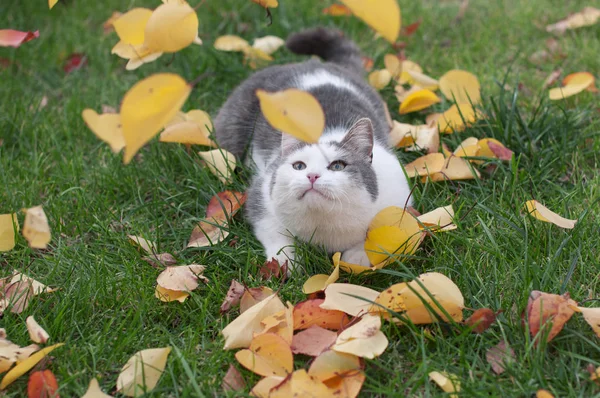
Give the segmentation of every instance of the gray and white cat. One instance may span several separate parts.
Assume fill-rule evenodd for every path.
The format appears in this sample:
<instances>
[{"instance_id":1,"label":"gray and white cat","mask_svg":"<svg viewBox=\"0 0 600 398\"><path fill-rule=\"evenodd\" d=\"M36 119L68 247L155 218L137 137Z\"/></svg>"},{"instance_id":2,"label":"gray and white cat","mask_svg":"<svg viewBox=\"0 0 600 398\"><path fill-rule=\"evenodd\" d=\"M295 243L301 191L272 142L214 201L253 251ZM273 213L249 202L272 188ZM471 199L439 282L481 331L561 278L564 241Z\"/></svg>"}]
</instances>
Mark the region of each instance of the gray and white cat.
<instances>
[{"instance_id":1,"label":"gray and white cat","mask_svg":"<svg viewBox=\"0 0 600 398\"><path fill-rule=\"evenodd\" d=\"M285 45L294 53L320 56L325 62L314 59L300 63L269 67L256 73L241 84L224 104L215 120L215 135L220 146L241 158L246 152L255 163L254 176L248 193L247 215L254 228L254 233L263 245L268 259L275 258L282 264L288 259L294 267L294 238L322 246L329 252L342 251L342 260L369 267L364 244L369 223L378 212L388 206L405 207L410 192L402 166L387 143L390 129L387 122L385 105L378 93L365 82L361 56L358 47L338 31L318 28L291 35ZM262 115L255 92L260 89L272 92L288 89L295 88L309 92L320 102L325 114L326 127L318 144L306 144L272 128Z\"/></svg>"}]
</instances>

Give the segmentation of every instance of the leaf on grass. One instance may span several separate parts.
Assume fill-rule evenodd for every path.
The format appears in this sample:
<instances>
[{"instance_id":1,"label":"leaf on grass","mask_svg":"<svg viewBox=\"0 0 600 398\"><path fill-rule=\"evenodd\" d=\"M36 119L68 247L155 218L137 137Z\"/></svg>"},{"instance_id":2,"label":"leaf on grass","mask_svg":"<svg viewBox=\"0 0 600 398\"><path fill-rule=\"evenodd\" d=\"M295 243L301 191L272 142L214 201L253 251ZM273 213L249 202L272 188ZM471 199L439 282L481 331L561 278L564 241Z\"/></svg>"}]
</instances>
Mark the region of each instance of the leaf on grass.
<instances>
[{"instance_id":1,"label":"leaf on grass","mask_svg":"<svg viewBox=\"0 0 600 398\"><path fill-rule=\"evenodd\" d=\"M10 214L0 214L0 252L12 250L16 244L16 235L19 231L19 225L16 213Z\"/></svg>"},{"instance_id":2,"label":"leaf on grass","mask_svg":"<svg viewBox=\"0 0 600 398\"><path fill-rule=\"evenodd\" d=\"M309 93L298 89L289 89L282 91L270 93L260 89L255 92L259 100L261 110L265 118L273 128L307 143L317 143L325 127L325 118L323 110L316 98Z\"/></svg>"},{"instance_id":3,"label":"leaf on grass","mask_svg":"<svg viewBox=\"0 0 600 398\"><path fill-rule=\"evenodd\" d=\"M593 308L577 307L577 311L581 313L586 321L592 328L598 337L600 337L600 308Z\"/></svg>"},{"instance_id":4,"label":"leaf on grass","mask_svg":"<svg viewBox=\"0 0 600 398\"><path fill-rule=\"evenodd\" d=\"M231 182L233 177L233 171L235 170L237 163L234 155L223 149L216 149L211 151L199 152L198 153L205 163L211 173L215 175L222 183L227 184Z\"/></svg>"},{"instance_id":5,"label":"leaf on grass","mask_svg":"<svg viewBox=\"0 0 600 398\"><path fill-rule=\"evenodd\" d=\"M87 390L85 394L80 398L110 398L111 396L107 394L106 394L101 390L97 379L93 378L90 382Z\"/></svg>"},{"instance_id":6,"label":"leaf on grass","mask_svg":"<svg viewBox=\"0 0 600 398\"><path fill-rule=\"evenodd\" d=\"M85 54L81 53L72 53L65 61L63 65L63 70L65 74L69 74L82 68L88 65L88 58Z\"/></svg>"},{"instance_id":7,"label":"leaf on grass","mask_svg":"<svg viewBox=\"0 0 600 398\"><path fill-rule=\"evenodd\" d=\"M367 313L373 302L378 297L379 292L363 286L343 283L334 283L325 288L325 299L319 307L326 310L334 310L343 312L352 316L358 316ZM323 325L318 325L324 327Z\"/></svg>"},{"instance_id":8,"label":"leaf on grass","mask_svg":"<svg viewBox=\"0 0 600 398\"><path fill-rule=\"evenodd\" d=\"M240 283L237 280L233 279L231 283L225 298L220 308L220 312L223 313L227 312L233 307L238 305L242 296L245 291L245 287Z\"/></svg>"},{"instance_id":9,"label":"leaf on grass","mask_svg":"<svg viewBox=\"0 0 600 398\"><path fill-rule=\"evenodd\" d=\"M284 377L293 371L293 355L288 343L280 336L272 333L265 333L257 336L253 338L248 349L238 351L235 356L240 364L251 371L262 376L280 376Z\"/></svg>"},{"instance_id":10,"label":"leaf on grass","mask_svg":"<svg viewBox=\"0 0 600 398\"><path fill-rule=\"evenodd\" d=\"M380 331L381 325L381 319L379 315L366 314L362 316L359 322L353 325L341 332L332 348L332 350L366 358L372 359L382 354L388 346L388 341L385 335Z\"/></svg>"},{"instance_id":11,"label":"leaf on grass","mask_svg":"<svg viewBox=\"0 0 600 398\"><path fill-rule=\"evenodd\" d=\"M272 388L268 398L310 397L329 398L334 398L333 394L324 383L314 377L309 375L305 369L299 369L293 373L280 384Z\"/></svg>"},{"instance_id":12,"label":"leaf on grass","mask_svg":"<svg viewBox=\"0 0 600 398\"><path fill-rule=\"evenodd\" d=\"M554 88L549 90L549 96L550 100L560 100L572 96L588 89L594 86L595 78L591 73L585 72L577 72L579 73L572 74L566 77L563 81L564 87Z\"/></svg>"},{"instance_id":13,"label":"leaf on grass","mask_svg":"<svg viewBox=\"0 0 600 398\"><path fill-rule=\"evenodd\" d=\"M317 357L323 352L329 349L336 341L337 337L337 333L320 327L316 325L314 325L309 328L300 332L293 336L291 348L294 354L300 354Z\"/></svg>"},{"instance_id":14,"label":"leaf on grass","mask_svg":"<svg viewBox=\"0 0 600 398\"><path fill-rule=\"evenodd\" d=\"M280 265L277 259L273 258L267 261L263 264L259 270L259 274L263 279L268 280L272 278L280 278L280 276L285 278L287 273L287 261L285 261L283 265Z\"/></svg>"},{"instance_id":15,"label":"leaf on grass","mask_svg":"<svg viewBox=\"0 0 600 398\"><path fill-rule=\"evenodd\" d=\"M554 398L554 395L548 391L544 389L540 389L536 391L536 398Z\"/></svg>"},{"instance_id":16,"label":"leaf on grass","mask_svg":"<svg viewBox=\"0 0 600 398\"><path fill-rule=\"evenodd\" d=\"M457 104L469 104L476 105L480 103L481 99L480 88L480 84L476 76L469 72L461 70L450 70L443 75L439 80L439 86L440 90L448 100L453 101Z\"/></svg>"},{"instance_id":17,"label":"leaf on grass","mask_svg":"<svg viewBox=\"0 0 600 398\"><path fill-rule=\"evenodd\" d=\"M453 205L447 205L449 206L439 207L434 210L424 214L417 217L417 219L423 226L428 228L436 232L443 232L453 230L458 227L453 223L454 214Z\"/></svg>"},{"instance_id":18,"label":"leaf on grass","mask_svg":"<svg viewBox=\"0 0 600 398\"><path fill-rule=\"evenodd\" d=\"M362 265L349 263L347 262L341 261L341 253L337 252L332 256L333 266L338 267L342 270L346 272L356 274L360 274L368 271L372 271L383 268L385 264L383 263L373 266L366 267Z\"/></svg>"},{"instance_id":19,"label":"leaf on grass","mask_svg":"<svg viewBox=\"0 0 600 398\"><path fill-rule=\"evenodd\" d=\"M263 329L260 333L254 334L256 336L269 333L279 335L290 346L292 343L294 329L293 328L294 324L293 317L294 306L288 302L287 307L283 310L264 318L261 322Z\"/></svg>"},{"instance_id":20,"label":"leaf on grass","mask_svg":"<svg viewBox=\"0 0 600 398\"><path fill-rule=\"evenodd\" d=\"M103 30L104 34L107 34L114 30L114 28L113 23L124 14L118 11L114 11L111 15L107 20L103 22Z\"/></svg>"},{"instance_id":21,"label":"leaf on grass","mask_svg":"<svg viewBox=\"0 0 600 398\"><path fill-rule=\"evenodd\" d=\"M58 384L54 374L50 370L46 369L47 370L37 371L32 373L29 378L27 389L28 398L37 398L58 397L57 391L58 389Z\"/></svg>"},{"instance_id":22,"label":"leaf on grass","mask_svg":"<svg viewBox=\"0 0 600 398\"><path fill-rule=\"evenodd\" d=\"M423 71L420 65L413 61L409 60L401 60L401 69L402 71L397 79L398 85L408 84L413 85L409 91L409 93L413 91L419 90L423 88L430 88L428 87L423 87L418 85L416 80L411 72L415 73L422 74Z\"/></svg>"},{"instance_id":23,"label":"leaf on grass","mask_svg":"<svg viewBox=\"0 0 600 398\"><path fill-rule=\"evenodd\" d=\"M107 113L100 115L92 109L85 109L82 113L82 118L86 124L98 138L108 144L113 152L117 153L126 146L122 128L121 116L118 114Z\"/></svg>"},{"instance_id":24,"label":"leaf on grass","mask_svg":"<svg viewBox=\"0 0 600 398\"><path fill-rule=\"evenodd\" d=\"M356 398L359 394L366 377L362 370L351 370L340 373L335 377L324 382L331 392L332 391L335 397L340 396L346 398Z\"/></svg>"},{"instance_id":25,"label":"leaf on grass","mask_svg":"<svg viewBox=\"0 0 600 398\"><path fill-rule=\"evenodd\" d=\"M284 40L279 37L270 35L259 38L255 38L252 47L255 49L259 50L268 55L270 55L275 52L285 44L285 40Z\"/></svg>"},{"instance_id":26,"label":"leaf on grass","mask_svg":"<svg viewBox=\"0 0 600 398\"><path fill-rule=\"evenodd\" d=\"M173 53L179 51L192 44L195 40L198 34L198 27L199 23L197 15L194 9L185 1L177 1L163 4L156 8L148 20L145 29L144 45L148 48L156 52L160 52Z\"/></svg>"},{"instance_id":27,"label":"leaf on grass","mask_svg":"<svg viewBox=\"0 0 600 398\"><path fill-rule=\"evenodd\" d=\"M537 219L542 221L551 223L558 226L562 228L572 229L576 226L577 220L573 220L567 219L551 211L540 203L535 200L530 200L525 203L524 209L528 212L528 214Z\"/></svg>"},{"instance_id":28,"label":"leaf on grass","mask_svg":"<svg viewBox=\"0 0 600 398\"><path fill-rule=\"evenodd\" d=\"M302 290L303 294L309 294L320 291L324 290L326 287L335 282L339 279L339 271L340 267L338 262L338 265L334 264L334 269L331 275L319 274L313 276L308 279L304 284Z\"/></svg>"},{"instance_id":29,"label":"leaf on grass","mask_svg":"<svg viewBox=\"0 0 600 398\"><path fill-rule=\"evenodd\" d=\"M140 148L148 142L177 114L191 92L191 87L179 75L167 73L161 73L152 75L135 84L124 96L120 112L122 120L123 132L126 145L125 150L124 163L128 164Z\"/></svg>"},{"instance_id":30,"label":"leaf on grass","mask_svg":"<svg viewBox=\"0 0 600 398\"><path fill-rule=\"evenodd\" d=\"M589 81L591 77L592 83L587 87L587 91L594 92L598 92L598 90L595 86L595 77L592 73L588 72L578 72L576 73L572 73L568 75L563 79L562 84L564 86L571 84L582 84Z\"/></svg>"},{"instance_id":31,"label":"leaf on grass","mask_svg":"<svg viewBox=\"0 0 600 398\"><path fill-rule=\"evenodd\" d=\"M214 147L218 145L209 137L213 128L210 116L205 112L201 110L192 110L186 113L181 113L175 117L175 119L168 123L165 128L161 133L159 138L160 142L164 142L179 143L189 145L200 145Z\"/></svg>"},{"instance_id":32,"label":"leaf on grass","mask_svg":"<svg viewBox=\"0 0 600 398\"><path fill-rule=\"evenodd\" d=\"M246 50L250 46L248 42L244 39L238 36L234 35L225 35L217 38L213 44L214 48L220 51L242 52Z\"/></svg>"},{"instance_id":33,"label":"leaf on grass","mask_svg":"<svg viewBox=\"0 0 600 398\"><path fill-rule=\"evenodd\" d=\"M460 392L460 383L457 376L453 374L445 372L439 372L435 371L429 373L429 378L433 381L444 391L448 393L450 397L454 398L458 397L457 392Z\"/></svg>"},{"instance_id":34,"label":"leaf on grass","mask_svg":"<svg viewBox=\"0 0 600 398\"><path fill-rule=\"evenodd\" d=\"M33 342L43 344L47 342L50 336L35 320L33 316L26 317L26 324L27 328L30 338Z\"/></svg>"},{"instance_id":35,"label":"leaf on grass","mask_svg":"<svg viewBox=\"0 0 600 398\"><path fill-rule=\"evenodd\" d=\"M480 308L475 311L465 322L466 325L473 328L472 331L475 333L480 334L487 330L496 319L496 313L490 309L486 308Z\"/></svg>"},{"instance_id":36,"label":"leaf on grass","mask_svg":"<svg viewBox=\"0 0 600 398\"><path fill-rule=\"evenodd\" d=\"M228 370L222 381L221 387L225 391L241 391L246 389L246 382L242 375L236 367L231 364Z\"/></svg>"},{"instance_id":37,"label":"leaf on grass","mask_svg":"<svg viewBox=\"0 0 600 398\"><path fill-rule=\"evenodd\" d=\"M479 141L476 137L469 137L461 142L453 153L454 156L463 157L471 157L476 156L480 150Z\"/></svg>"},{"instance_id":38,"label":"leaf on grass","mask_svg":"<svg viewBox=\"0 0 600 398\"><path fill-rule=\"evenodd\" d=\"M48 220L42 206L37 206L22 210L25 214L25 218L22 233L28 242L31 248L46 249L51 239L51 235L50 228L48 224Z\"/></svg>"},{"instance_id":39,"label":"leaf on grass","mask_svg":"<svg viewBox=\"0 0 600 398\"><path fill-rule=\"evenodd\" d=\"M335 378L339 375L346 372L361 370L362 368L360 358L354 355L329 350L322 353L312 361L312 362L307 373L324 382Z\"/></svg>"},{"instance_id":40,"label":"leaf on grass","mask_svg":"<svg viewBox=\"0 0 600 398\"><path fill-rule=\"evenodd\" d=\"M352 11L354 15L363 20L363 21L391 43L395 42L400 32L401 24L401 16L400 9L396 0L339 0Z\"/></svg>"},{"instance_id":41,"label":"leaf on grass","mask_svg":"<svg viewBox=\"0 0 600 398\"><path fill-rule=\"evenodd\" d=\"M368 81L371 86L377 90L381 90L389 84L392 78L392 76L388 70L384 69L380 70L376 70L371 72L368 76Z\"/></svg>"},{"instance_id":42,"label":"leaf on grass","mask_svg":"<svg viewBox=\"0 0 600 398\"><path fill-rule=\"evenodd\" d=\"M152 253L156 253L157 251L156 243L153 242L141 237L133 235L128 235L129 240L147 253L152 254Z\"/></svg>"},{"instance_id":43,"label":"leaf on grass","mask_svg":"<svg viewBox=\"0 0 600 398\"><path fill-rule=\"evenodd\" d=\"M51 9L57 4L58 0L48 0L49 9Z\"/></svg>"},{"instance_id":44,"label":"leaf on grass","mask_svg":"<svg viewBox=\"0 0 600 398\"><path fill-rule=\"evenodd\" d=\"M8 29L0 29L0 47L11 47L18 48L23 44L29 41L39 37L39 31L31 32L32 31L25 32L16 30Z\"/></svg>"},{"instance_id":45,"label":"leaf on grass","mask_svg":"<svg viewBox=\"0 0 600 398\"><path fill-rule=\"evenodd\" d=\"M458 104L460 105L453 104L450 108L440 115L437 121L440 132L450 134L454 132L460 132L477 120L477 116L473 107L469 104Z\"/></svg>"},{"instance_id":46,"label":"leaf on grass","mask_svg":"<svg viewBox=\"0 0 600 398\"><path fill-rule=\"evenodd\" d=\"M332 330L339 330L349 323L350 319L344 312L334 309L330 309L322 307L326 300L320 299L311 299L299 303L295 305L293 313L293 325L294 330L298 330L307 329L315 325L324 328ZM328 289L332 286L337 284L328 285Z\"/></svg>"},{"instance_id":47,"label":"leaf on grass","mask_svg":"<svg viewBox=\"0 0 600 398\"><path fill-rule=\"evenodd\" d=\"M205 269L205 265L194 264L189 265L173 266L168 267L157 277L157 284L165 289L177 291L184 291L189 292L195 290L198 286L198 279L200 279L206 283L208 280L202 274Z\"/></svg>"},{"instance_id":48,"label":"leaf on grass","mask_svg":"<svg viewBox=\"0 0 600 398\"><path fill-rule=\"evenodd\" d=\"M284 305L275 293L246 311L226 326L221 332L225 339L224 349L244 348L249 346L254 334L261 331L264 326L260 323L264 318L276 313L285 309Z\"/></svg>"},{"instance_id":49,"label":"leaf on grass","mask_svg":"<svg viewBox=\"0 0 600 398\"><path fill-rule=\"evenodd\" d=\"M164 302L169 302L176 301L183 302L189 297L189 293L184 291L178 291L166 289L158 285L157 285L155 289L155 297Z\"/></svg>"},{"instance_id":50,"label":"leaf on grass","mask_svg":"<svg viewBox=\"0 0 600 398\"><path fill-rule=\"evenodd\" d=\"M159 268L176 264L177 262L174 256L169 253L162 253L156 254L152 253L149 255L141 259L147 262L154 267Z\"/></svg>"},{"instance_id":51,"label":"leaf on grass","mask_svg":"<svg viewBox=\"0 0 600 398\"><path fill-rule=\"evenodd\" d=\"M332 5L327 7L322 10L322 14L324 15L337 16L348 16L352 15L352 11L347 6L340 4L334 4Z\"/></svg>"},{"instance_id":52,"label":"leaf on grass","mask_svg":"<svg viewBox=\"0 0 600 398\"><path fill-rule=\"evenodd\" d=\"M443 154L435 152L437 153L431 153L418 158L408 164L404 166L404 168L408 177L425 176L440 172L444 168L445 160Z\"/></svg>"},{"instance_id":53,"label":"leaf on grass","mask_svg":"<svg viewBox=\"0 0 600 398\"><path fill-rule=\"evenodd\" d=\"M434 182L450 180L467 180L480 178L480 172L476 169L472 167L468 161L460 157L454 156L450 156L447 160L442 170L427 177L422 177L423 182L428 178Z\"/></svg>"},{"instance_id":54,"label":"leaf on grass","mask_svg":"<svg viewBox=\"0 0 600 398\"><path fill-rule=\"evenodd\" d=\"M15 362L20 362L28 358L33 353L40 349L39 345L34 344L24 347L19 346L6 339L6 334L5 330L0 328L0 373L3 373L10 369Z\"/></svg>"},{"instance_id":55,"label":"leaf on grass","mask_svg":"<svg viewBox=\"0 0 600 398\"><path fill-rule=\"evenodd\" d=\"M411 69L405 71L409 75L411 83L416 86L433 91L436 91L439 87L439 81L429 76L424 74L417 70L409 70Z\"/></svg>"},{"instance_id":56,"label":"leaf on grass","mask_svg":"<svg viewBox=\"0 0 600 398\"><path fill-rule=\"evenodd\" d=\"M502 160L509 161L511 160L514 153L509 149L505 147L502 143L495 139L491 138L485 138L480 140L479 140L478 144L480 149L476 156L495 158Z\"/></svg>"},{"instance_id":57,"label":"leaf on grass","mask_svg":"<svg viewBox=\"0 0 600 398\"><path fill-rule=\"evenodd\" d=\"M486 358L487 362L491 365L493 371L498 375L502 374L505 370L505 366L510 363L514 361L515 355L513 349L507 346L506 342L502 341L501 342L487 350L486 354Z\"/></svg>"},{"instance_id":58,"label":"leaf on grass","mask_svg":"<svg viewBox=\"0 0 600 398\"><path fill-rule=\"evenodd\" d=\"M152 10L144 8L134 8L123 14L111 23L119 37L120 41L112 48L111 53L116 55L129 61L126 67L127 70L132 70L137 68L145 63L154 61L162 55L162 52L156 52L151 50L144 45L145 39L145 29L148 21L152 15Z\"/></svg>"},{"instance_id":59,"label":"leaf on grass","mask_svg":"<svg viewBox=\"0 0 600 398\"><path fill-rule=\"evenodd\" d=\"M600 19L600 9L592 7L586 7L581 11L571 15L565 19L554 24L546 25L546 31L550 33L563 34L568 30L570 30L593 25Z\"/></svg>"},{"instance_id":60,"label":"leaf on grass","mask_svg":"<svg viewBox=\"0 0 600 398\"><path fill-rule=\"evenodd\" d=\"M135 397L143 395L147 392L152 391L158 382L165 368L169 354L171 351L171 347L148 349L139 351L132 356L123 367L117 379L117 391L126 396Z\"/></svg>"},{"instance_id":61,"label":"leaf on grass","mask_svg":"<svg viewBox=\"0 0 600 398\"><path fill-rule=\"evenodd\" d=\"M251 392L251 396L262 398L270 398L270 393L272 389L279 385L284 381L285 377L275 376L269 376L262 379L252 388Z\"/></svg>"},{"instance_id":62,"label":"leaf on grass","mask_svg":"<svg viewBox=\"0 0 600 398\"><path fill-rule=\"evenodd\" d=\"M51 352L55 349L65 344L63 343L59 343L51 346L46 347L43 349L34 353L27 358L21 361L6 374L0 383L0 390L6 389L5 388L31 369Z\"/></svg>"},{"instance_id":63,"label":"leaf on grass","mask_svg":"<svg viewBox=\"0 0 600 398\"><path fill-rule=\"evenodd\" d=\"M240 314L243 313L255 305L269 297L273 294L273 290L265 286L254 288L250 288L244 291L240 301Z\"/></svg>"},{"instance_id":64,"label":"leaf on grass","mask_svg":"<svg viewBox=\"0 0 600 398\"><path fill-rule=\"evenodd\" d=\"M437 126L421 125L412 125L393 121L393 129L390 131L389 142L391 146L402 147L406 147L405 151L411 151L424 150L428 153L433 153L438 152L440 140Z\"/></svg>"},{"instance_id":65,"label":"leaf on grass","mask_svg":"<svg viewBox=\"0 0 600 398\"><path fill-rule=\"evenodd\" d=\"M550 342L563 328L565 324L571 317L575 311L577 304L574 300L570 299L569 294L559 295L535 291L532 291L528 305L527 318L530 331L532 337L536 337L541 330L550 322L552 323L546 342ZM535 343L538 345L541 339L536 339Z\"/></svg>"},{"instance_id":66,"label":"leaf on grass","mask_svg":"<svg viewBox=\"0 0 600 398\"><path fill-rule=\"evenodd\" d=\"M432 91L425 89L421 89L410 94L401 102L399 110L399 114L405 114L425 109L437 103L441 102L440 98Z\"/></svg>"},{"instance_id":67,"label":"leaf on grass","mask_svg":"<svg viewBox=\"0 0 600 398\"><path fill-rule=\"evenodd\" d=\"M274 8L278 7L278 0L253 0L251 1L265 8Z\"/></svg>"}]
</instances>

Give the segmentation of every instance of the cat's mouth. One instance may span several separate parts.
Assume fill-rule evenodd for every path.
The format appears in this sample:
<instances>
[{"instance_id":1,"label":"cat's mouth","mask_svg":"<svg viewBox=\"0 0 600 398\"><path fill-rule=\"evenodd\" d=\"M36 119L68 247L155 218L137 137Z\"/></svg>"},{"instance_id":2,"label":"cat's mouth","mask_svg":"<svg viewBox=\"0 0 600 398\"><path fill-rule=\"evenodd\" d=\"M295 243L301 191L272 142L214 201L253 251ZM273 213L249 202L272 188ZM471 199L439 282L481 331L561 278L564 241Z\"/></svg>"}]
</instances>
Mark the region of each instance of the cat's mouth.
<instances>
[{"instance_id":1,"label":"cat's mouth","mask_svg":"<svg viewBox=\"0 0 600 398\"><path fill-rule=\"evenodd\" d=\"M320 196L324 198L329 200L330 198L329 196L324 193L313 187L310 188L306 190L300 195L299 200L303 199L305 196L315 194Z\"/></svg>"}]
</instances>

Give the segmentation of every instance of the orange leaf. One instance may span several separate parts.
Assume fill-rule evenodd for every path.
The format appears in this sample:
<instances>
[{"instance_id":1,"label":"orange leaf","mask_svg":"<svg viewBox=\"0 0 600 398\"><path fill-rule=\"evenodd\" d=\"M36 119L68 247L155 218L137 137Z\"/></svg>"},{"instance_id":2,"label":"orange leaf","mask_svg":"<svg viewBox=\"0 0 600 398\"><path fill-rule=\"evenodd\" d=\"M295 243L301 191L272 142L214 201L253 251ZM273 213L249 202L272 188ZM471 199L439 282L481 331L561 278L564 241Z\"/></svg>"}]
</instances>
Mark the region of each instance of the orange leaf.
<instances>
[{"instance_id":1,"label":"orange leaf","mask_svg":"<svg viewBox=\"0 0 600 398\"><path fill-rule=\"evenodd\" d=\"M316 325L327 329L336 330L340 329L349 323L349 317L343 312L335 310L329 310L321 308L320 305L326 300L320 299L314 299L298 303L294 308L293 316L294 322L294 330L298 330L310 328L311 326Z\"/></svg>"},{"instance_id":2,"label":"orange leaf","mask_svg":"<svg viewBox=\"0 0 600 398\"><path fill-rule=\"evenodd\" d=\"M255 337L251 342L249 349L240 350L234 355L240 364L255 373L264 376L285 376L293 371L293 356L290 348L283 338L275 334L267 333Z\"/></svg>"},{"instance_id":3,"label":"orange leaf","mask_svg":"<svg viewBox=\"0 0 600 398\"><path fill-rule=\"evenodd\" d=\"M533 291L530 297L530 302L528 306L528 322L531 335L535 338L540 331L550 321L552 325L546 341L549 342L561 331L565 324L571 317L575 311L577 304L574 300L570 299L569 294L559 295ZM536 339L536 344L539 344L540 339Z\"/></svg>"},{"instance_id":4,"label":"orange leaf","mask_svg":"<svg viewBox=\"0 0 600 398\"><path fill-rule=\"evenodd\" d=\"M465 324L473 328L472 331L478 334L482 333L490 327L492 323L496 320L496 314L491 309L485 308L480 308L473 313L465 322Z\"/></svg>"},{"instance_id":5,"label":"orange leaf","mask_svg":"<svg viewBox=\"0 0 600 398\"><path fill-rule=\"evenodd\" d=\"M335 16L348 16L352 15L352 11L346 6L341 4L334 4L328 7L327 7L322 10L322 14L326 15Z\"/></svg>"},{"instance_id":6,"label":"orange leaf","mask_svg":"<svg viewBox=\"0 0 600 398\"><path fill-rule=\"evenodd\" d=\"M50 370L35 371L30 375L27 388L28 394L28 398L59 398L59 395L56 393L58 389L58 384L54 375Z\"/></svg>"}]
</instances>

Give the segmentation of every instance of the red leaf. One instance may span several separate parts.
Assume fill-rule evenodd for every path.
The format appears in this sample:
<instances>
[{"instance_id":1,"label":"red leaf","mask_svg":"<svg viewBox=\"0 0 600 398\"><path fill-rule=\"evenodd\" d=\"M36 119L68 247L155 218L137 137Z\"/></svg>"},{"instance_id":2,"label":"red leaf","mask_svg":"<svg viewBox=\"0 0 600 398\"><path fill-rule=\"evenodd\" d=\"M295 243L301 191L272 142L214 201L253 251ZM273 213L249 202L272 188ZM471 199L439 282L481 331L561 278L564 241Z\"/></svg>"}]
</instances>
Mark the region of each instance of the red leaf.
<instances>
[{"instance_id":1,"label":"red leaf","mask_svg":"<svg viewBox=\"0 0 600 398\"><path fill-rule=\"evenodd\" d=\"M80 53L73 53L68 57L63 66L63 71L67 74L80 69L88 64L87 55Z\"/></svg>"},{"instance_id":2,"label":"red leaf","mask_svg":"<svg viewBox=\"0 0 600 398\"><path fill-rule=\"evenodd\" d=\"M373 59L365 56L362 56L363 66L365 70L365 71L369 72L373 69L374 61Z\"/></svg>"},{"instance_id":3,"label":"red leaf","mask_svg":"<svg viewBox=\"0 0 600 398\"><path fill-rule=\"evenodd\" d=\"M26 32L15 30L9 29L0 30L0 47L5 47L9 46L17 48L21 45L29 41L39 37L39 30L32 32L30 31Z\"/></svg>"},{"instance_id":4,"label":"red leaf","mask_svg":"<svg viewBox=\"0 0 600 398\"><path fill-rule=\"evenodd\" d=\"M472 331L478 334L482 333L489 328L496 318L496 314L491 310L487 308L482 308L475 311L465 322L466 325L473 327Z\"/></svg>"},{"instance_id":5,"label":"red leaf","mask_svg":"<svg viewBox=\"0 0 600 398\"><path fill-rule=\"evenodd\" d=\"M263 279L268 280L272 278L279 278L280 275L287 276L287 261L281 266L278 261L274 258L270 259L272 260L266 261L263 265L259 270L259 274Z\"/></svg>"},{"instance_id":6,"label":"red leaf","mask_svg":"<svg viewBox=\"0 0 600 398\"><path fill-rule=\"evenodd\" d=\"M574 313L573 307L577 307L577 303L571 299L569 293L562 295L551 294L537 291L533 291L530 295L529 303L527 307L527 319L529 326L531 335L535 337L547 323L551 322L552 326L547 338L547 342L551 341L562 329L564 325L571 317ZM540 340L536 340L536 345L539 344Z\"/></svg>"},{"instance_id":7,"label":"red leaf","mask_svg":"<svg viewBox=\"0 0 600 398\"><path fill-rule=\"evenodd\" d=\"M58 385L54 374L49 370L35 371L30 375L27 389L28 393L28 398L59 398L59 396L56 392L58 389Z\"/></svg>"},{"instance_id":8,"label":"red leaf","mask_svg":"<svg viewBox=\"0 0 600 398\"><path fill-rule=\"evenodd\" d=\"M293 314L294 322L294 330L306 329L314 325L329 329L336 330L340 329L349 323L349 318L344 312L335 310L328 310L320 308L320 305L325 301L322 299L314 299L298 303L294 308Z\"/></svg>"},{"instance_id":9,"label":"red leaf","mask_svg":"<svg viewBox=\"0 0 600 398\"><path fill-rule=\"evenodd\" d=\"M490 140L487 144L491 151L501 160L509 161L511 160L513 155L513 151L501 145L499 145L491 141Z\"/></svg>"},{"instance_id":10,"label":"red leaf","mask_svg":"<svg viewBox=\"0 0 600 398\"><path fill-rule=\"evenodd\" d=\"M415 33L418 29L421 23L421 20L418 20L418 21L406 26L401 29L401 34L405 36L410 36Z\"/></svg>"}]
</instances>

